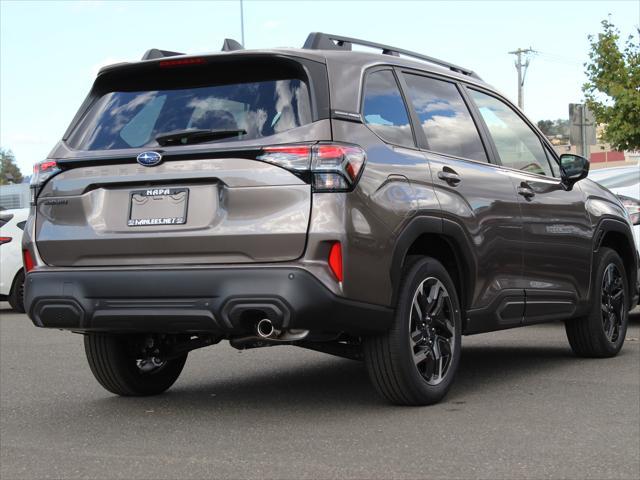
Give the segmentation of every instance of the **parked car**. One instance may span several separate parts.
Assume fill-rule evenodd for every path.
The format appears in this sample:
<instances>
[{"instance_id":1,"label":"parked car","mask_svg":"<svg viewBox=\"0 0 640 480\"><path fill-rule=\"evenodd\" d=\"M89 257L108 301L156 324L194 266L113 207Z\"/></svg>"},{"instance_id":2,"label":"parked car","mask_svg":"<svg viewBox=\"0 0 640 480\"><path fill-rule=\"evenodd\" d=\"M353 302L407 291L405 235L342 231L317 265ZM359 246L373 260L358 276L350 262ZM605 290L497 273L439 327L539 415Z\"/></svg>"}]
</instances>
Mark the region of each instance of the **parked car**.
<instances>
[{"instance_id":1,"label":"parked car","mask_svg":"<svg viewBox=\"0 0 640 480\"><path fill-rule=\"evenodd\" d=\"M21 242L24 228L30 208L4 210L0 211L0 301L8 301L12 309L18 312L24 312L24 273L22 255Z\"/></svg>"},{"instance_id":2,"label":"parked car","mask_svg":"<svg viewBox=\"0 0 640 480\"><path fill-rule=\"evenodd\" d=\"M628 211L634 227L633 227L636 249L640 252L640 165L620 167L605 168L591 172L589 178L603 186L609 189L612 193L616 194Z\"/></svg>"},{"instance_id":3,"label":"parked car","mask_svg":"<svg viewBox=\"0 0 640 480\"><path fill-rule=\"evenodd\" d=\"M346 37L313 32L302 49L242 50L238 43L227 39L221 53L193 56L153 49L139 61L102 68L88 97L50 157L34 167L32 210L23 243L27 273L26 306L35 326L82 332L88 361L95 378L109 391L121 395L148 395L163 392L177 380L190 350L227 340L238 349L290 344L364 361L375 388L393 404L424 405L440 401L449 389L460 361L461 336L563 319L571 348L580 356L611 357L623 348L630 307L638 302L638 263L628 213L616 195L585 179L589 161L574 155L557 155L542 133L517 108L468 69L410 51ZM353 44L379 49L382 53L350 51Z\"/></svg>"}]
</instances>

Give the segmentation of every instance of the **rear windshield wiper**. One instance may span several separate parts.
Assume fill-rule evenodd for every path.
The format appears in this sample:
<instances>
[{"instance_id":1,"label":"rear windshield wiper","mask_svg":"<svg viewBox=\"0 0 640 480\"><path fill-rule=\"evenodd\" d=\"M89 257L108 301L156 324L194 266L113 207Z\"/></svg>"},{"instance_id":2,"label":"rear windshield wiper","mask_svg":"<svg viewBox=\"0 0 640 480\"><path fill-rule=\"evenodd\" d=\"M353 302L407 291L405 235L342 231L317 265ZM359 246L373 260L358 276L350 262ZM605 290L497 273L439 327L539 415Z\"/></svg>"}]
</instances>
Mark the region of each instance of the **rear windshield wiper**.
<instances>
[{"instance_id":1,"label":"rear windshield wiper","mask_svg":"<svg viewBox=\"0 0 640 480\"><path fill-rule=\"evenodd\" d=\"M225 138L242 135L248 133L243 129L210 130L208 129L184 129L163 133L155 138L159 145L164 146L190 144Z\"/></svg>"}]
</instances>

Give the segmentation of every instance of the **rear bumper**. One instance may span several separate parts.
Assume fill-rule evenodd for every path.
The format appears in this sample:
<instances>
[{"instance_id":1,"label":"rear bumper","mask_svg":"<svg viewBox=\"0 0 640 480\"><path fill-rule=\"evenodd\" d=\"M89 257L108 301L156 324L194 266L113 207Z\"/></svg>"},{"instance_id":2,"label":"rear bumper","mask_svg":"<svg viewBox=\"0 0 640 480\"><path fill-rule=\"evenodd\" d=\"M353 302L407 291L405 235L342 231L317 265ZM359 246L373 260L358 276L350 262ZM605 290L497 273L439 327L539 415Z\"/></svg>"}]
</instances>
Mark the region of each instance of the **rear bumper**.
<instances>
[{"instance_id":1,"label":"rear bumper","mask_svg":"<svg viewBox=\"0 0 640 480\"><path fill-rule=\"evenodd\" d=\"M277 267L254 268L164 269L130 270L34 270L27 275L25 301L26 309L35 326L80 331L195 333L206 332L227 336L245 333L252 329L256 316L267 317L279 328L306 329L321 332L344 332L357 335L383 331L391 325L392 310L386 307L347 300L332 293L308 271L299 268Z\"/></svg>"}]
</instances>

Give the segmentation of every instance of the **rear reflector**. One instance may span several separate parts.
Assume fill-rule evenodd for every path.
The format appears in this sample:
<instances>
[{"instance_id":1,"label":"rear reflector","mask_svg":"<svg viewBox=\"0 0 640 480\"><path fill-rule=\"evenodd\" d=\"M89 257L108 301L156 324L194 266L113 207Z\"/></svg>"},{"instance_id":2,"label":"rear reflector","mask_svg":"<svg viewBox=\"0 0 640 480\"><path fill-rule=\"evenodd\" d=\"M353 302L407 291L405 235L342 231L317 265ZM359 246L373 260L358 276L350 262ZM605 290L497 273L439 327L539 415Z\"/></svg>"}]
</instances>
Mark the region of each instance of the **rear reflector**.
<instances>
[{"instance_id":1,"label":"rear reflector","mask_svg":"<svg viewBox=\"0 0 640 480\"><path fill-rule=\"evenodd\" d=\"M2 245L8 243L12 241L12 237L0 237L0 245Z\"/></svg>"},{"instance_id":2,"label":"rear reflector","mask_svg":"<svg viewBox=\"0 0 640 480\"><path fill-rule=\"evenodd\" d=\"M332 272L338 281L341 282L343 281L343 272L342 251L340 242L335 242L331 247L328 260L329 266Z\"/></svg>"},{"instance_id":3,"label":"rear reflector","mask_svg":"<svg viewBox=\"0 0 640 480\"><path fill-rule=\"evenodd\" d=\"M31 255L29 251L27 250L23 250L23 261L24 267L26 272L30 272L34 268L35 264Z\"/></svg>"}]
</instances>

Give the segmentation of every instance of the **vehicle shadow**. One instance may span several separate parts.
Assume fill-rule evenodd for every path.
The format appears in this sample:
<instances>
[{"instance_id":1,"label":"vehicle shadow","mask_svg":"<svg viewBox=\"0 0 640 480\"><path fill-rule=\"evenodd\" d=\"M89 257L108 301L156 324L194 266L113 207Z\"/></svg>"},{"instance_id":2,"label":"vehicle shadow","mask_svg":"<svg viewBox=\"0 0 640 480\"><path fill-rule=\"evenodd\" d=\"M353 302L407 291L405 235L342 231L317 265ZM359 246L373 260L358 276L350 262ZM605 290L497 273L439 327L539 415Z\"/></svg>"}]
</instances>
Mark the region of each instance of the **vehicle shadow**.
<instances>
[{"instance_id":1,"label":"vehicle shadow","mask_svg":"<svg viewBox=\"0 0 640 480\"><path fill-rule=\"evenodd\" d=\"M242 365L239 369L231 372L213 364L210 370L203 370L202 364L197 365L197 373L178 383L164 395L138 398L126 398L102 395L92 403L101 409L117 411L118 415L139 415L140 410L149 411L193 412L221 415L268 415L286 411L293 415L297 411L318 414L333 411L375 411L388 409L389 405L377 395L370 382L363 363L334 357L317 355L311 358L301 356L300 363L287 362L284 368L268 368L259 365L253 366ZM572 353L568 344L558 343L551 345L474 344L465 346L463 341L461 362L454 385L443 403L464 403L465 399L487 389L513 388L526 383L528 378L548 374L550 370L593 360L578 358ZM640 310L636 310L630 317L632 327L640 324ZM543 327L558 329L558 335L565 335L559 329L560 325L550 325ZM627 347L619 355L624 356L631 353ZM189 361L185 372L189 373Z\"/></svg>"},{"instance_id":2,"label":"vehicle shadow","mask_svg":"<svg viewBox=\"0 0 640 480\"><path fill-rule=\"evenodd\" d=\"M167 408L174 412L185 411L215 411L216 415L258 413L265 415L285 411L291 413L298 411L317 414L337 409L360 410L364 407L375 410L388 408L388 404L377 395L370 383L363 363L329 357L312 364L301 365L274 373L261 369L249 375L228 377L220 380L215 379L216 373L212 368L211 379L205 379L198 383L178 384L166 394L158 397L128 398L108 397L95 401L103 407L116 408L122 415L124 404L143 406L147 408ZM488 388L493 389L526 382L526 377L546 374L549 370L585 360L574 357L568 347L550 346L473 346L463 348L460 368L452 390L444 402L462 402L467 397Z\"/></svg>"}]
</instances>

